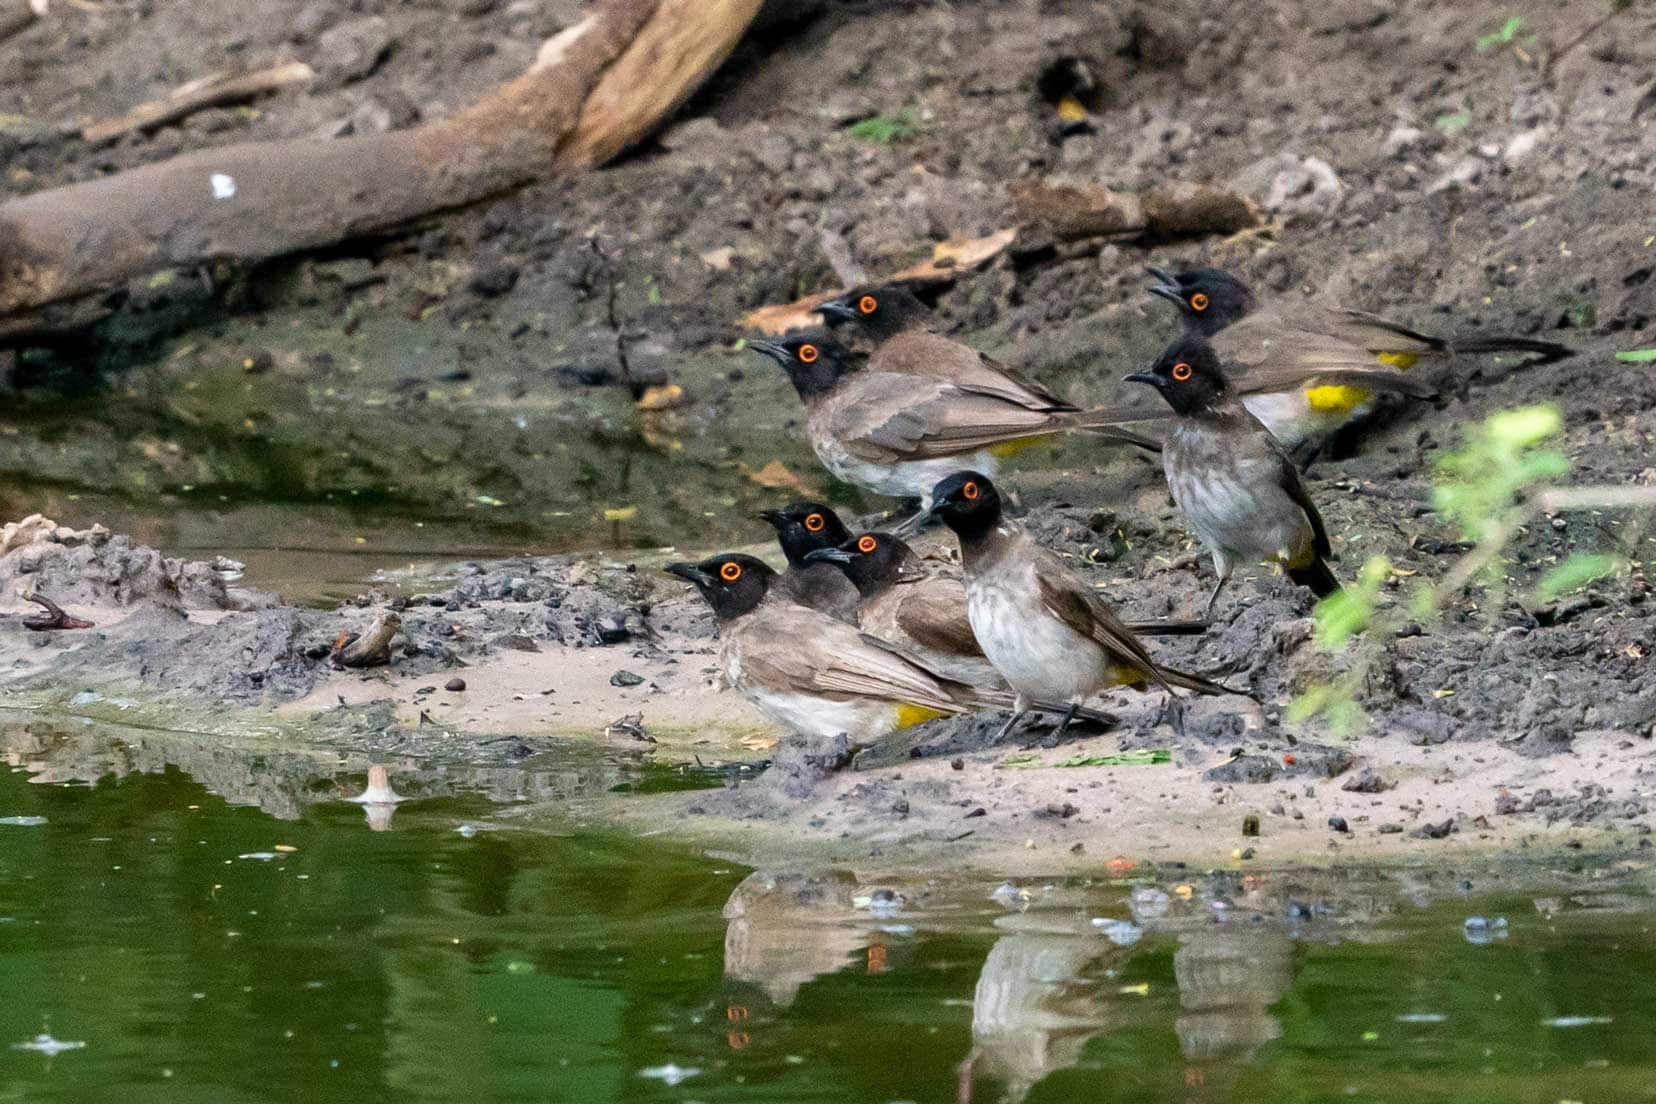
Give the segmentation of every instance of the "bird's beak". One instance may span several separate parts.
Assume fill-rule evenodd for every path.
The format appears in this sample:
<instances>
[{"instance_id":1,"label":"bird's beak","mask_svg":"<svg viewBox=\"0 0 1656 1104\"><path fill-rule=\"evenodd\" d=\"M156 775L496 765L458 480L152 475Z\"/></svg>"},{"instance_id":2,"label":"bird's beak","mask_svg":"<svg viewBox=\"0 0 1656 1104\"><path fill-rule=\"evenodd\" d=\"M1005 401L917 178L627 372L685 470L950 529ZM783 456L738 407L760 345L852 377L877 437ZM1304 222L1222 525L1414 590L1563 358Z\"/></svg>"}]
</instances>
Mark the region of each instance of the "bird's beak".
<instances>
[{"instance_id":1,"label":"bird's beak","mask_svg":"<svg viewBox=\"0 0 1656 1104\"><path fill-rule=\"evenodd\" d=\"M814 550L806 554L803 559L805 563L829 563L841 565L852 563L854 554L839 548L823 548Z\"/></svg>"},{"instance_id":2,"label":"bird's beak","mask_svg":"<svg viewBox=\"0 0 1656 1104\"><path fill-rule=\"evenodd\" d=\"M748 349L762 354L785 366L791 359L791 355L785 347L778 343L765 340L753 340L746 343Z\"/></svg>"},{"instance_id":3,"label":"bird's beak","mask_svg":"<svg viewBox=\"0 0 1656 1104\"><path fill-rule=\"evenodd\" d=\"M1174 286L1178 283L1175 278L1165 270L1152 266L1147 265L1144 270L1154 279L1163 285Z\"/></svg>"},{"instance_id":4,"label":"bird's beak","mask_svg":"<svg viewBox=\"0 0 1656 1104\"><path fill-rule=\"evenodd\" d=\"M664 569L666 573L679 577L699 587L711 587L714 582L713 577L701 569L697 564L689 562L676 562L666 565Z\"/></svg>"},{"instance_id":5,"label":"bird's beak","mask_svg":"<svg viewBox=\"0 0 1656 1104\"><path fill-rule=\"evenodd\" d=\"M764 510L753 515L756 519L766 522L779 530L787 523L781 511L775 510Z\"/></svg>"},{"instance_id":6,"label":"bird's beak","mask_svg":"<svg viewBox=\"0 0 1656 1104\"><path fill-rule=\"evenodd\" d=\"M1165 283L1153 285L1148 289L1150 294L1169 300L1182 308L1185 304L1184 295L1175 283L1169 280Z\"/></svg>"},{"instance_id":7,"label":"bird's beak","mask_svg":"<svg viewBox=\"0 0 1656 1104\"><path fill-rule=\"evenodd\" d=\"M852 305L843 299L830 299L813 308L814 312L820 314L831 325L841 322L857 320L858 314Z\"/></svg>"},{"instance_id":8,"label":"bird's beak","mask_svg":"<svg viewBox=\"0 0 1656 1104\"><path fill-rule=\"evenodd\" d=\"M1146 384L1159 389L1161 385L1161 377L1152 372L1134 372L1123 377L1123 382Z\"/></svg>"},{"instance_id":9,"label":"bird's beak","mask_svg":"<svg viewBox=\"0 0 1656 1104\"><path fill-rule=\"evenodd\" d=\"M940 516L941 504L935 504L928 510L918 511L891 529L892 535L905 540L917 534L933 519Z\"/></svg>"}]
</instances>

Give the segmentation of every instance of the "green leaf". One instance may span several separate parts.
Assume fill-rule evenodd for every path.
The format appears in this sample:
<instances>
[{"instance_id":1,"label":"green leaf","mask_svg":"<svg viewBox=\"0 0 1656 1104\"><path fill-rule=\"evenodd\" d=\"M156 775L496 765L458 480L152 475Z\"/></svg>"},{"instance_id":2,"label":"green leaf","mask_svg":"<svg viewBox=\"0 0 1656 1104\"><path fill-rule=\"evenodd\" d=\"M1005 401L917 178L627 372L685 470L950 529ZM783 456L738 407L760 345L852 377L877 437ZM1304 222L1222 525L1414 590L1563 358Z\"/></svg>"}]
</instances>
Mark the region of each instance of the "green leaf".
<instances>
[{"instance_id":1,"label":"green leaf","mask_svg":"<svg viewBox=\"0 0 1656 1104\"><path fill-rule=\"evenodd\" d=\"M1330 684L1318 684L1309 688L1295 697L1286 708L1284 719L1290 723L1301 723L1323 712L1330 702L1336 689Z\"/></svg>"},{"instance_id":2,"label":"green leaf","mask_svg":"<svg viewBox=\"0 0 1656 1104\"><path fill-rule=\"evenodd\" d=\"M1469 125L1471 120L1469 113L1463 112L1441 115L1434 120L1434 127L1446 133L1451 134L1463 129Z\"/></svg>"},{"instance_id":3,"label":"green leaf","mask_svg":"<svg viewBox=\"0 0 1656 1104\"><path fill-rule=\"evenodd\" d=\"M1487 418L1485 425L1492 441L1514 449L1528 447L1562 430L1562 415L1557 405L1546 403L1499 412Z\"/></svg>"},{"instance_id":4,"label":"green leaf","mask_svg":"<svg viewBox=\"0 0 1656 1104\"><path fill-rule=\"evenodd\" d=\"M1497 45L1507 45L1513 42L1524 21L1521 16L1514 15L1508 18L1500 30L1481 36L1476 42L1476 48L1480 51L1485 51Z\"/></svg>"},{"instance_id":5,"label":"green leaf","mask_svg":"<svg viewBox=\"0 0 1656 1104\"><path fill-rule=\"evenodd\" d=\"M1151 765L1171 762L1171 753L1166 749L1144 749L1115 754L1087 756L1080 756L1054 764L1060 768Z\"/></svg>"},{"instance_id":6,"label":"green leaf","mask_svg":"<svg viewBox=\"0 0 1656 1104\"><path fill-rule=\"evenodd\" d=\"M1566 593L1602 577L1618 572L1626 562L1620 557L1609 554L1596 554L1576 553L1548 573L1536 586L1536 598L1539 603L1548 603Z\"/></svg>"},{"instance_id":7,"label":"green leaf","mask_svg":"<svg viewBox=\"0 0 1656 1104\"><path fill-rule=\"evenodd\" d=\"M1040 756L1036 753L1025 753L1006 757L1000 764L1004 767L1026 767L1039 765Z\"/></svg>"},{"instance_id":8,"label":"green leaf","mask_svg":"<svg viewBox=\"0 0 1656 1104\"><path fill-rule=\"evenodd\" d=\"M1656 347L1616 352L1614 357L1619 361L1633 363L1641 363L1656 362Z\"/></svg>"},{"instance_id":9,"label":"green leaf","mask_svg":"<svg viewBox=\"0 0 1656 1104\"><path fill-rule=\"evenodd\" d=\"M1316 625L1316 643L1321 650L1332 651L1343 647L1350 638L1367 626L1373 611L1368 595L1354 592L1350 589L1343 589L1329 595L1318 603L1313 614Z\"/></svg>"},{"instance_id":10,"label":"green leaf","mask_svg":"<svg viewBox=\"0 0 1656 1104\"><path fill-rule=\"evenodd\" d=\"M888 144L911 136L917 129L912 112L905 110L894 115L876 115L853 124L848 128L848 132L854 137L883 144Z\"/></svg>"}]
</instances>

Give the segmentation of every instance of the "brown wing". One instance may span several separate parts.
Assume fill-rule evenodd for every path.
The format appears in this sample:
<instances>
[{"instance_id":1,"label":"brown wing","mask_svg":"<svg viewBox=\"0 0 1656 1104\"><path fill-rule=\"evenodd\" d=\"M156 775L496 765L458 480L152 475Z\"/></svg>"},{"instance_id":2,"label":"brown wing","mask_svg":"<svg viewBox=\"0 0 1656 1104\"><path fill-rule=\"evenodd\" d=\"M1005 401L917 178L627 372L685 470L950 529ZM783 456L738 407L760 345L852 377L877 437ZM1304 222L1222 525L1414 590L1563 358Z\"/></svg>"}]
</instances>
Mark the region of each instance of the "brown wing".
<instances>
[{"instance_id":1,"label":"brown wing","mask_svg":"<svg viewBox=\"0 0 1656 1104\"><path fill-rule=\"evenodd\" d=\"M967 612L967 600L964 585L957 579L934 576L923 581L899 586L894 594L898 601L895 622L904 634L921 646L952 655L982 657L983 653L972 629Z\"/></svg>"},{"instance_id":2,"label":"brown wing","mask_svg":"<svg viewBox=\"0 0 1656 1104\"><path fill-rule=\"evenodd\" d=\"M1412 329L1389 319L1367 312L1349 308L1328 308L1326 312L1330 332L1343 339L1375 353L1411 353L1419 355L1446 352L1447 346L1443 340Z\"/></svg>"},{"instance_id":3,"label":"brown wing","mask_svg":"<svg viewBox=\"0 0 1656 1104\"><path fill-rule=\"evenodd\" d=\"M866 370L847 379L819 410L823 428L854 456L865 461L888 463L959 455L1004 442L1055 431L1067 426L1069 416L1039 411L1003 399L912 376Z\"/></svg>"},{"instance_id":4,"label":"brown wing","mask_svg":"<svg viewBox=\"0 0 1656 1104\"><path fill-rule=\"evenodd\" d=\"M1325 559L1332 554L1331 545L1324 522L1315 504L1305 487L1298 467L1274 436L1266 431L1265 436L1279 456L1278 482L1291 499L1303 510L1313 530L1314 548L1319 558Z\"/></svg>"},{"instance_id":5,"label":"brown wing","mask_svg":"<svg viewBox=\"0 0 1656 1104\"><path fill-rule=\"evenodd\" d=\"M1044 551L1036 569L1042 600L1046 608L1080 634L1091 638L1105 648L1114 662L1132 669L1171 692L1174 686L1209 694L1231 694L1232 690L1205 678L1158 664L1138 639L1096 592L1054 557Z\"/></svg>"},{"instance_id":6,"label":"brown wing","mask_svg":"<svg viewBox=\"0 0 1656 1104\"><path fill-rule=\"evenodd\" d=\"M1013 403L1044 412L1075 411L1076 407L1055 395L1042 384L1007 366L1003 365L952 339L927 331L910 331L895 336L884 342L872 356L867 367L872 371L890 372L975 388Z\"/></svg>"},{"instance_id":7,"label":"brown wing","mask_svg":"<svg viewBox=\"0 0 1656 1104\"><path fill-rule=\"evenodd\" d=\"M732 645L739 647L744 678L763 688L832 696L861 697L922 706L945 713L960 713L975 704L964 687L941 680L885 644L823 614L796 605L768 603L731 627Z\"/></svg>"},{"instance_id":8,"label":"brown wing","mask_svg":"<svg viewBox=\"0 0 1656 1104\"><path fill-rule=\"evenodd\" d=\"M1211 341L1235 390L1242 395L1290 390L1309 385L1343 384L1407 394L1419 398L1431 398L1437 390L1419 377L1412 377L1395 366L1378 361L1369 349L1331 333L1290 325L1275 312L1249 316L1217 333Z\"/></svg>"}]
</instances>

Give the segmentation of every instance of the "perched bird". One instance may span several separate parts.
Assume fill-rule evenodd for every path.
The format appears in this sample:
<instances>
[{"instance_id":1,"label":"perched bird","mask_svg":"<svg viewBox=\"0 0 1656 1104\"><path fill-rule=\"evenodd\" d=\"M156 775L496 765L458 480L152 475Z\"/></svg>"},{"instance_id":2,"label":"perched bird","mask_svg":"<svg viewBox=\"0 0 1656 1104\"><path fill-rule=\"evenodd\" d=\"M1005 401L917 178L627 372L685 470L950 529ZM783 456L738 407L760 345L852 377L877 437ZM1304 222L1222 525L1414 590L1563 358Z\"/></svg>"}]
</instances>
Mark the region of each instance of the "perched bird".
<instances>
[{"instance_id":1,"label":"perched bird","mask_svg":"<svg viewBox=\"0 0 1656 1104\"><path fill-rule=\"evenodd\" d=\"M1210 551L1219 578L1207 602L1207 616L1238 563L1265 560L1279 563L1290 577L1322 598L1340 587L1326 563L1331 547L1323 521L1285 449L1231 389L1213 347L1204 337L1186 334L1165 351L1150 371L1131 374L1125 380L1155 386L1172 409L1176 419L1164 445L1163 462L1169 489L1192 531Z\"/></svg>"},{"instance_id":2,"label":"perched bird","mask_svg":"<svg viewBox=\"0 0 1656 1104\"><path fill-rule=\"evenodd\" d=\"M904 541L888 533L862 533L838 547L815 550L806 558L813 563L839 570L860 595L856 624L864 631L908 654L936 673L974 685L1006 687L979 646L968 618L965 585L959 576L925 563Z\"/></svg>"},{"instance_id":3,"label":"perched bird","mask_svg":"<svg viewBox=\"0 0 1656 1104\"><path fill-rule=\"evenodd\" d=\"M934 718L956 715L982 708L1009 709L1015 696L1001 687L980 687L942 676L868 633L794 601L779 584L779 575L756 557L723 553L696 563L676 562L664 570L694 584L713 610L719 629L721 666L726 682L766 716L790 730L805 736L831 738L843 733L860 746L870 744L891 733ZM1075 711L1066 704L1037 699L1029 705L1044 712L1064 714L1066 725ZM1085 719L1109 722L1113 717L1084 710Z\"/></svg>"},{"instance_id":4,"label":"perched bird","mask_svg":"<svg viewBox=\"0 0 1656 1104\"><path fill-rule=\"evenodd\" d=\"M1370 409L1377 392L1393 392L1416 398L1432 398L1437 388L1405 372L1424 359L1439 360L1457 355L1503 352L1533 353L1551 361L1574 352L1559 344L1516 337L1446 338L1430 336L1368 312L1312 305L1259 307L1247 285L1223 269L1205 268L1171 274L1152 267L1152 293L1176 304L1188 333L1209 337L1231 375L1231 385L1249 411L1289 448L1335 430Z\"/></svg>"},{"instance_id":5,"label":"perched bird","mask_svg":"<svg viewBox=\"0 0 1656 1104\"><path fill-rule=\"evenodd\" d=\"M807 410L806 434L821 463L838 478L883 495L920 498L924 507L937 480L967 464L995 471L999 458L1059 431L1094 428L1100 435L1155 450L1160 444L1113 426L1117 413L1080 412L1063 401L1041 396L1003 375L999 384L947 380L934 373L882 369L880 352L859 368L845 347L821 330L798 331L776 341L751 341L749 347L777 361L784 368Z\"/></svg>"},{"instance_id":6,"label":"perched bird","mask_svg":"<svg viewBox=\"0 0 1656 1104\"><path fill-rule=\"evenodd\" d=\"M856 618L859 628L912 656L932 671L979 686L1005 686L977 641L969 617L966 584L957 572L922 560L902 539L890 533L868 532L839 546L811 552L805 559L816 564L838 564L860 595ZM1202 632L1207 623L1198 621L1152 621L1127 624L1130 631L1148 635L1182 635Z\"/></svg>"},{"instance_id":7,"label":"perched bird","mask_svg":"<svg viewBox=\"0 0 1656 1104\"><path fill-rule=\"evenodd\" d=\"M779 510L762 511L758 516L776 529L779 543L788 563L788 569L780 576L780 584L796 602L848 622L855 622L859 595L857 589L841 570L831 564L809 560L810 554L818 550L837 548L850 540L851 535L832 509L820 503L801 501Z\"/></svg>"},{"instance_id":8,"label":"perched bird","mask_svg":"<svg viewBox=\"0 0 1656 1104\"><path fill-rule=\"evenodd\" d=\"M1069 702L1072 710L1091 695L1122 685L1145 690L1152 683L1172 693L1176 687L1210 695L1234 692L1213 681L1158 664L1132 632L1087 581L1036 542L1016 523L1002 516L1000 497L989 478L970 470L947 477L933 489L933 510L959 538L967 593L969 622L985 655L1017 694L1014 714L1000 734L1010 731L1034 700Z\"/></svg>"},{"instance_id":9,"label":"perched bird","mask_svg":"<svg viewBox=\"0 0 1656 1104\"><path fill-rule=\"evenodd\" d=\"M801 735L829 738L843 733L862 745L922 721L1004 703L1004 698L940 677L854 627L795 602L778 587L778 574L761 561L741 554L721 554L696 563L670 563L665 570L694 584L713 610L719 628L721 664L726 681L768 718Z\"/></svg>"}]
</instances>

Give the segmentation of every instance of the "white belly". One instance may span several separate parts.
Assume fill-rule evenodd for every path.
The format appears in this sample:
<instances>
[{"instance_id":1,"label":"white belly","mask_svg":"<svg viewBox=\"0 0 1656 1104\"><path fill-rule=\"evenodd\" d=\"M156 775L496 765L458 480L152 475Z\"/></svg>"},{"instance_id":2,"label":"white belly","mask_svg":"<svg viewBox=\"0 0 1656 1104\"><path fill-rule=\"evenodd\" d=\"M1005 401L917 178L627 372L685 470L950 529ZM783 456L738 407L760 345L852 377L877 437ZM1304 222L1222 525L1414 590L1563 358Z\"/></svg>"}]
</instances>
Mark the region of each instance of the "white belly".
<instances>
[{"instance_id":1,"label":"white belly","mask_svg":"<svg viewBox=\"0 0 1656 1104\"><path fill-rule=\"evenodd\" d=\"M986 657L1019 696L1051 703L1079 701L1110 684L1110 669L1102 649L1039 606L1031 609L1029 601L1009 588L969 579L967 583L969 620ZM1028 594L1034 595L1034 580L1030 578Z\"/></svg>"},{"instance_id":2,"label":"white belly","mask_svg":"<svg viewBox=\"0 0 1656 1104\"><path fill-rule=\"evenodd\" d=\"M817 445L815 450L820 461L837 478L878 494L901 498L916 497L921 498L923 509L931 506L931 491L939 481L959 471L974 470L993 478L998 470L998 461L986 451L933 459L892 464L877 464L851 456L842 448L830 443Z\"/></svg>"},{"instance_id":3,"label":"white belly","mask_svg":"<svg viewBox=\"0 0 1656 1104\"><path fill-rule=\"evenodd\" d=\"M844 733L856 744L872 743L896 729L897 710L892 704L868 699L840 701L816 695L783 691L756 685L741 674L735 648L724 648L722 656L724 680L768 719L792 732L814 738L831 738Z\"/></svg>"},{"instance_id":4,"label":"white belly","mask_svg":"<svg viewBox=\"0 0 1656 1104\"><path fill-rule=\"evenodd\" d=\"M1345 413L1312 411L1301 389L1290 391L1246 395L1242 400L1245 408L1267 428L1285 447L1294 448L1311 437L1333 432L1343 424L1349 415Z\"/></svg>"},{"instance_id":5,"label":"white belly","mask_svg":"<svg viewBox=\"0 0 1656 1104\"><path fill-rule=\"evenodd\" d=\"M1213 452L1212 443L1194 439L1192 432L1183 428L1176 431L1163 453L1168 485L1192 533L1221 560L1233 563L1296 559L1312 535L1304 513L1279 486L1276 454L1253 456L1230 453L1223 462L1200 466L1183 462L1185 447L1201 455Z\"/></svg>"}]
</instances>

